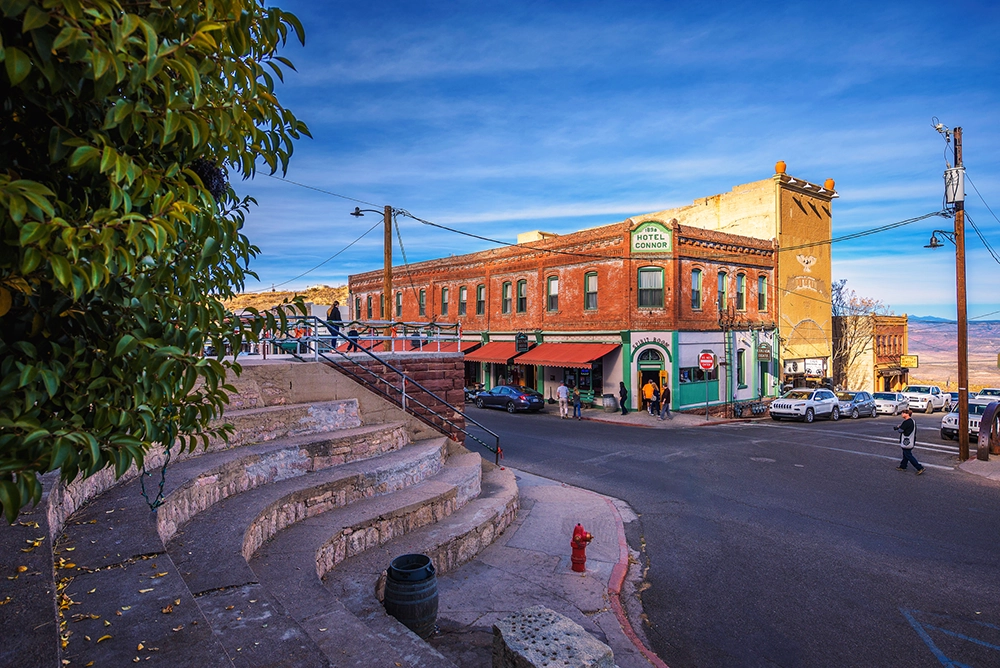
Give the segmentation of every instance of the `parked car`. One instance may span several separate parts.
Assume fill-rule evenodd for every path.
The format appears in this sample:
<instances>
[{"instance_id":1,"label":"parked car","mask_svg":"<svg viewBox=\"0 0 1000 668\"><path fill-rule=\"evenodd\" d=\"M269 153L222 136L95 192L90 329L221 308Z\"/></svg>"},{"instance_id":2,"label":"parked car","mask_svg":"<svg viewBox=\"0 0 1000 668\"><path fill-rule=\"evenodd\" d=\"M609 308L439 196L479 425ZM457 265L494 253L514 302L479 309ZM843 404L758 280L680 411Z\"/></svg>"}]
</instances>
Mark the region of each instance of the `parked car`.
<instances>
[{"instance_id":1,"label":"parked car","mask_svg":"<svg viewBox=\"0 0 1000 668\"><path fill-rule=\"evenodd\" d=\"M986 407L992 402L988 400L978 401L974 399L969 401L968 412L968 428L971 440L978 437L981 419ZM949 413L942 417L940 431L942 439L947 439L958 440L958 432L959 418L958 405L956 404Z\"/></svg>"},{"instance_id":2,"label":"parked car","mask_svg":"<svg viewBox=\"0 0 1000 668\"><path fill-rule=\"evenodd\" d=\"M834 421L840 419L840 409L837 397L833 392L827 389L803 388L796 388L787 392L777 399L771 402L769 409L772 419L777 421L783 418L799 419L809 423L813 422L816 417L825 416Z\"/></svg>"},{"instance_id":3,"label":"parked car","mask_svg":"<svg viewBox=\"0 0 1000 668\"><path fill-rule=\"evenodd\" d=\"M841 415L848 415L853 418L858 418L862 416L871 417L877 417L877 410L875 401L870 393L863 391L842 391L837 393L838 402Z\"/></svg>"},{"instance_id":4,"label":"parked car","mask_svg":"<svg viewBox=\"0 0 1000 668\"><path fill-rule=\"evenodd\" d=\"M536 412L544 409L544 397L536 391L524 388L502 385L479 393L476 397L475 403L478 408L496 407L506 409L510 414L520 410L525 411Z\"/></svg>"},{"instance_id":5,"label":"parked car","mask_svg":"<svg viewBox=\"0 0 1000 668\"><path fill-rule=\"evenodd\" d=\"M950 394L943 392L938 386L924 385L908 385L902 392L909 400L911 410L925 411L927 413L933 413L936 409L949 410L951 406L951 398Z\"/></svg>"},{"instance_id":6,"label":"parked car","mask_svg":"<svg viewBox=\"0 0 1000 668\"><path fill-rule=\"evenodd\" d=\"M952 405L954 405L959 399L959 392L955 391L950 391L946 393L950 396ZM970 396L972 396L971 393Z\"/></svg>"},{"instance_id":7,"label":"parked car","mask_svg":"<svg viewBox=\"0 0 1000 668\"><path fill-rule=\"evenodd\" d=\"M1000 401L1000 388L982 388L975 396L976 399L988 400L989 402L996 401Z\"/></svg>"},{"instance_id":8,"label":"parked car","mask_svg":"<svg viewBox=\"0 0 1000 668\"><path fill-rule=\"evenodd\" d=\"M904 410L909 408L909 401L907 397L901 393L893 392L875 392L873 396L876 406L877 411L884 414L893 415L899 414Z\"/></svg>"}]
</instances>

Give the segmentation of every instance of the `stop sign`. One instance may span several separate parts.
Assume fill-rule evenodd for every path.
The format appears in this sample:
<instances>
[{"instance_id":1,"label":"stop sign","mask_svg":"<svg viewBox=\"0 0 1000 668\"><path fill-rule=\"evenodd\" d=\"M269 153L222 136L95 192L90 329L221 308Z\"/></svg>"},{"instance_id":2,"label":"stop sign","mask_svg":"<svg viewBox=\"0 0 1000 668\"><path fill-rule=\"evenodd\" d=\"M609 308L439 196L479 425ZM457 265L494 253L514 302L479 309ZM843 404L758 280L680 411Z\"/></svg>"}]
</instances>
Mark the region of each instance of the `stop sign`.
<instances>
[{"instance_id":1,"label":"stop sign","mask_svg":"<svg viewBox=\"0 0 1000 668\"><path fill-rule=\"evenodd\" d=\"M715 355L710 351L704 351L699 354L699 367L704 370L708 371L714 369L715 365Z\"/></svg>"}]
</instances>

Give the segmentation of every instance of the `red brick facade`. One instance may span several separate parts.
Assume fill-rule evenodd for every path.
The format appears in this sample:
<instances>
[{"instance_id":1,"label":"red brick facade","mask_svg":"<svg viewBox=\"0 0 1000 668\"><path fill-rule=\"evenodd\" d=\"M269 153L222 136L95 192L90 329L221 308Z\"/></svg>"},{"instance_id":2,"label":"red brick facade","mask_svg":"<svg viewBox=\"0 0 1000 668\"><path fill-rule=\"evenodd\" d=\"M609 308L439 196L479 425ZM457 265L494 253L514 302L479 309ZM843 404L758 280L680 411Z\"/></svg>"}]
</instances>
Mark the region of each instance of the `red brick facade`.
<instances>
[{"instance_id":1,"label":"red brick facade","mask_svg":"<svg viewBox=\"0 0 1000 668\"><path fill-rule=\"evenodd\" d=\"M720 271L726 274L728 304L726 322L736 328L771 326L776 319L774 285L775 252L773 242L679 225L675 219L666 224L674 240L672 252L642 254L630 252L630 233L646 220L642 218L523 244L395 268L389 320L460 322L465 332L543 331L548 332L677 330L694 331L719 331L718 284ZM352 317L367 320L367 299L373 300L373 318L378 319L382 284L382 271L374 271L349 277ZM638 271L654 268L662 271L662 297L658 306L639 306ZM585 283L588 275L596 276L596 308L585 308ZM692 271L699 270L702 278L700 308L692 304ZM550 277L558 280L557 304L549 308ZM743 281L743 309L737 308L738 281ZM482 313L478 313L477 294L481 287L484 298ZM465 287L465 312L460 314L460 296ZM419 310L420 292L424 292L425 313ZM524 300L519 300L519 285L524 285ZM762 300L758 296L759 285L766 291ZM447 289L447 307L443 302L443 289ZM362 312L355 312L357 302Z\"/></svg>"}]
</instances>

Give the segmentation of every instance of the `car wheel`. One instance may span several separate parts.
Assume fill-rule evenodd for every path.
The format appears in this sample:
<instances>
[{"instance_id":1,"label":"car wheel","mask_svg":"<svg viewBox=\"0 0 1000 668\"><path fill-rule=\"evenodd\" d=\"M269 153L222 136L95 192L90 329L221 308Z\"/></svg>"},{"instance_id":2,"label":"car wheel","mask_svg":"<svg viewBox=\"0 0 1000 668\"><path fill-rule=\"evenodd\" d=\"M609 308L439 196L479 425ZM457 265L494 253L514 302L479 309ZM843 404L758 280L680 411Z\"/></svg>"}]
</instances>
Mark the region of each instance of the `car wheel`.
<instances>
[{"instance_id":1,"label":"car wheel","mask_svg":"<svg viewBox=\"0 0 1000 668\"><path fill-rule=\"evenodd\" d=\"M838 421L840 417L840 412L839 407L835 407L831 410L830 417L830 421Z\"/></svg>"},{"instance_id":2,"label":"car wheel","mask_svg":"<svg viewBox=\"0 0 1000 668\"><path fill-rule=\"evenodd\" d=\"M771 415L772 420L776 421L780 421L781 419L782 418L776 415Z\"/></svg>"},{"instance_id":3,"label":"car wheel","mask_svg":"<svg viewBox=\"0 0 1000 668\"><path fill-rule=\"evenodd\" d=\"M513 414L516 412L516 407L514 403L515 402L509 401L506 406L506 409L508 413Z\"/></svg>"},{"instance_id":4,"label":"car wheel","mask_svg":"<svg viewBox=\"0 0 1000 668\"><path fill-rule=\"evenodd\" d=\"M926 414L933 414L934 410L934 406L932 402L928 400L925 410Z\"/></svg>"},{"instance_id":5,"label":"car wheel","mask_svg":"<svg viewBox=\"0 0 1000 668\"><path fill-rule=\"evenodd\" d=\"M873 408L871 412L871 416L872 418L876 418L878 417L878 413L877 409Z\"/></svg>"},{"instance_id":6,"label":"car wheel","mask_svg":"<svg viewBox=\"0 0 1000 668\"><path fill-rule=\"evenodd\" d=\"M860 417L860 413L857 407L854 407L851 412L851 416L853 419L857 419Z\"/></svg>"},{"instance_id":7,"label":"car wheel","mask_svg":"<svg viewBox=\"0 0 1000 668\"><path fill-rule=\"evenodd\" d=\"M813 408L807 408L804 416L804 420L806 423L810 423L814 422L815 416Z\"/></svg>"},{"instance_id":8,"label":"car wheel","mask_svg":"<svg viewBox=\"0 0 1000 668\"><path fill-rule=\"evenodd\" d=\"M484 402L482 398L477 398L475 402L476 406L481 409L485 408Z\"/></svg>"}]
</instances>

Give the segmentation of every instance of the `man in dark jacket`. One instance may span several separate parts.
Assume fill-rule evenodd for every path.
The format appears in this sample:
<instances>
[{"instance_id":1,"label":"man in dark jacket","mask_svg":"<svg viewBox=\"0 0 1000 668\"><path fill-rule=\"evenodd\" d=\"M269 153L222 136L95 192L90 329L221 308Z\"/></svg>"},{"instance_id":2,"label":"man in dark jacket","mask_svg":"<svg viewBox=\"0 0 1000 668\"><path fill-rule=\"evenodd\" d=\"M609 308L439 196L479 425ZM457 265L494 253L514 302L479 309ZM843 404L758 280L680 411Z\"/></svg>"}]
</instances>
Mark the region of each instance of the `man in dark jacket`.
<instances>
[{"instance_id":1,"label":"man in dark jacket","mask_svg":"<svg viewBox=\"0 0 1000 668\"><path fill-rule=\"evenodd\" d=\"M339 301L335 300L332 305L327 314L327 324L333 333L334 341L334 346L336 346L336 341L339 337L340 327L342 323L342 318L339 307Z\"/></svg>"},{"instance_id":2,"label":"man in dark jacket","mask_svg":"<svg viewBox=\"0 0 1000 668\"><path fill-rule=\"evenodd\" d=\"M913 464L916 470L916 475L921 475L925 469L915 458L912 451L915 444L915 423L912 418L912 414L909 407L900 413L904 419L894 430L900 434L900 443L903 455L897 470L905 471L909 462Z\"/></svg>"}]
</instances>

